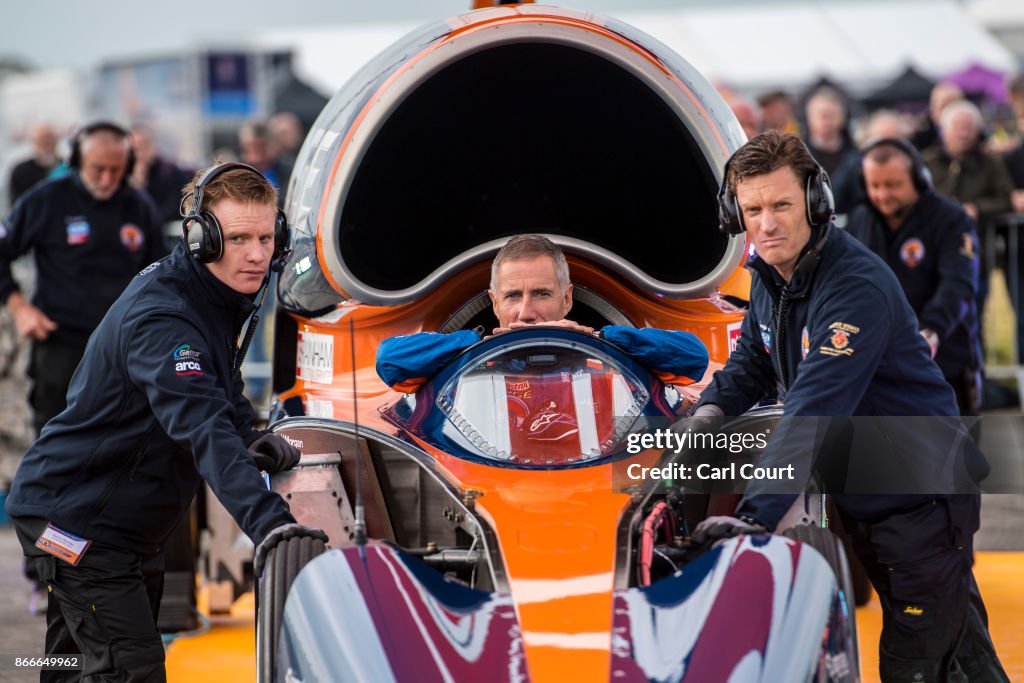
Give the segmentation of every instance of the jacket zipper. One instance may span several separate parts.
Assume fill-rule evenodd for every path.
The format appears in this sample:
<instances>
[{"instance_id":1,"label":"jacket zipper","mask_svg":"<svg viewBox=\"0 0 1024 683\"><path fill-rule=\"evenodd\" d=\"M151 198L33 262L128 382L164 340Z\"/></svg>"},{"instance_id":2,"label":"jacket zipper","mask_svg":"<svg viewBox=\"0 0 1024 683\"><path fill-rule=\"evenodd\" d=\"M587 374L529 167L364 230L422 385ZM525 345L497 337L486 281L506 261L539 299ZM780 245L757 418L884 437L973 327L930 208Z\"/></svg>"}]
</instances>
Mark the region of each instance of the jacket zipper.
<instances>
[{"instance_id":1,"label":"jacket zipper","mask_svg":"<svg viewBox=\"0 0 1024 683\"><path fill-rule=\"evenodd\" d=\"M774 347L776 359L776 367L784 393L788 391L789 384L788 377L788 362L786 346L788 311L790 296L789 284L787 283L782 290L776 310L775 323L775 338Z\"/></svg>"}]
</instances>

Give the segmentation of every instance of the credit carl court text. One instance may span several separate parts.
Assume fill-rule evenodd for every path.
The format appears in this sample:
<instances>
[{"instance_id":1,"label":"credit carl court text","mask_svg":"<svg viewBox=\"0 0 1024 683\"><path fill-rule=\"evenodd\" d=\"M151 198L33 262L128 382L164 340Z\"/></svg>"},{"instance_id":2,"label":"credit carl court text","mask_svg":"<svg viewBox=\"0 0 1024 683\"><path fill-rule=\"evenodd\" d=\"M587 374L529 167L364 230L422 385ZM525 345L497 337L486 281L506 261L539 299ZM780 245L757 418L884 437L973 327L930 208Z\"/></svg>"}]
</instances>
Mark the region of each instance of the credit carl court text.
<instances>
[{"instance_id":1,"label":"credit carl court text","mask_svg":"<svg viewBox=\"0 0 1024 683\"><path fill-rule=\"evenodd\" d=\"M836 494L947 494L989 492L1024 492L1024 478L1012 454L991 448L980 449L971 436L971 425L955 417L794 417L765 413L729 418L637 419L621 440L613 470L613 489L624 492L669 489L706 493L770 493L787 494L813 492Z\"/></svg>"}]
</instances>

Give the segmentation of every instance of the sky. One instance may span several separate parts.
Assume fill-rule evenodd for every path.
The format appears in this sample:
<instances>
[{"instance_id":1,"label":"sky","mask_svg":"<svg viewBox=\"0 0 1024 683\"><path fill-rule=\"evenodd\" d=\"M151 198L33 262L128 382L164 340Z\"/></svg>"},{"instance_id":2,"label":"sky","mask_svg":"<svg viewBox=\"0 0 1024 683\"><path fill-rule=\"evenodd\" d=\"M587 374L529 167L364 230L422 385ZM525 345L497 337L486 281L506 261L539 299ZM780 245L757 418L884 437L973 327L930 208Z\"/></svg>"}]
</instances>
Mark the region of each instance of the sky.
<instances>
[{"instance_id":1,"label":"sky","mask_svg":"<svg viewBox=\"0 0 1024 683\"><path fill-rule=\"evenodd\" d=\"M268 30L347 23L384 22L431 22L470 10L472 0L264 0L178 0L156 3L121 0L19 0L5 4L0 29L0 59L20 59L33 68L91 68L106 60L128 57L159 56L202 45L243 44L257 34ZM588 0L550 3L612 14L617 10L659 8L696 4L693 0Z\"/></svg>"}]
</instances>

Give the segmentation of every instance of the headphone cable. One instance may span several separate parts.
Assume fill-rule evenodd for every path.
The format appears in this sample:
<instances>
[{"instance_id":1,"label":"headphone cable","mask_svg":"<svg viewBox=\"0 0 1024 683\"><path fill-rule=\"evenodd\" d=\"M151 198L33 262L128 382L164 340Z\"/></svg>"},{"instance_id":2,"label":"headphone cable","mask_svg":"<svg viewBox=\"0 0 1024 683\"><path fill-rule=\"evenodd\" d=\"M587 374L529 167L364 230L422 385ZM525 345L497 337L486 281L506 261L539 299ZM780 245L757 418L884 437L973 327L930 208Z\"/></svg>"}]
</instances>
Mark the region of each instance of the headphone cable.
<instances>
[{"instance_id":1,"label":"headphone cable","mask_svg":"<svg viewBox=\"0 0 1024 683\"><path fill-rule=\"evenodd\" d=\"M238 346L233 371L236 374L240 373L241 367L250 346L260 319L258 313L261 306L269 289L270 275L268 271L261 286L261 294L258 302L250 318L247 326L244 335L240 335L241 342Z\"/></svg>"}]
</instances>

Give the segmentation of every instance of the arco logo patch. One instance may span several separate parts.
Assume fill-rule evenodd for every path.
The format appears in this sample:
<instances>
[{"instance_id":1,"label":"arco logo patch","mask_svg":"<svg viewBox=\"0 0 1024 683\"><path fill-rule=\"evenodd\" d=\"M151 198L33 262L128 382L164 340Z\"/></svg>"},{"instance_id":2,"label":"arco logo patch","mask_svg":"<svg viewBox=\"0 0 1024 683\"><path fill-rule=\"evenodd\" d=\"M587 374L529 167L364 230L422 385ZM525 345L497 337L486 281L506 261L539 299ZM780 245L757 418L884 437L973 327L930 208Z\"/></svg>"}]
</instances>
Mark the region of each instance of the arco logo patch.
<instances>
[{"instance_id":1,"label":"arco logo patch","mask_svg":"<svg viewBox=\"0 0 1024 683\"><path fill-rule=\"evenodd\" d=\"M204 375L200 360L200 352L192 349L190 345L186 343L178 346L172 353L172 358L177 376Z\"/></svg>"}]
</instances>

